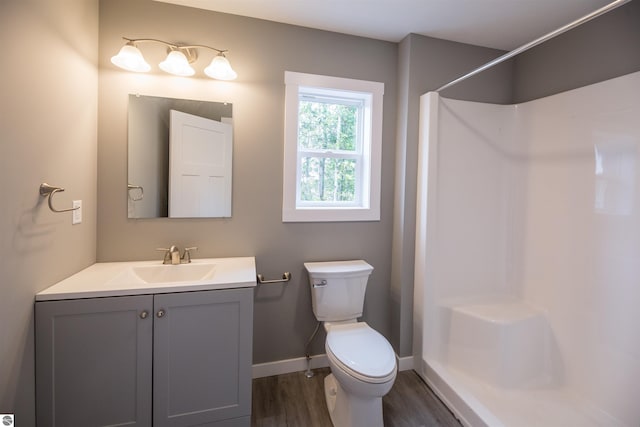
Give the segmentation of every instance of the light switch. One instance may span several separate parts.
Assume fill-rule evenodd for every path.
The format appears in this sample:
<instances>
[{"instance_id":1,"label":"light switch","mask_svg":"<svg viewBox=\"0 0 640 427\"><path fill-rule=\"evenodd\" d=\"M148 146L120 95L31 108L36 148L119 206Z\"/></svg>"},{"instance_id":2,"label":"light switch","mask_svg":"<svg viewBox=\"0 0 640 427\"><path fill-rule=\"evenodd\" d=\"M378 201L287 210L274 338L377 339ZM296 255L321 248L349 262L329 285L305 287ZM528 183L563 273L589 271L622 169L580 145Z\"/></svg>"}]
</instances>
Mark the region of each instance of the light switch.
<instances>
[{"instance_id":1,"label":"light switch","mask_svg":"<svg viewBox=\"0 0 640 427\"><path fill-rule=\"evenodd\" d=\"M74 210L72 212L72 225L79 224L82 222L82 201L80 200L74 200L73 203L73 208L78 208Z\"/></svg>"}]
</instances>

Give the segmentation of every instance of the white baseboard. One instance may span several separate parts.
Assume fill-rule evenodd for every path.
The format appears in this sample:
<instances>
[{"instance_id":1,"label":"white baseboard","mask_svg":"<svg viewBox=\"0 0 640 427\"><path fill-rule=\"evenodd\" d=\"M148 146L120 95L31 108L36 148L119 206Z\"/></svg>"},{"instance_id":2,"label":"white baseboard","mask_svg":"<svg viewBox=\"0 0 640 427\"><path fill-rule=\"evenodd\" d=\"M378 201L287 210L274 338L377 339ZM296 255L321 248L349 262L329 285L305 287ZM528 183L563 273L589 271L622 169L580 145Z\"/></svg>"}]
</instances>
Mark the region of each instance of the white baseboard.
<instances>
[{"instance_id":1,"label":"white baseboard","mask_svg":"<svg viewBox=\"0 0 640 427\"><path fill-rule=\"evenodd\" d=\"M400 371L413 370L414 368L414 357L412 356L407 356L405 357L397 357L398 363L398 370Z\"/></svg>"},{"instance_id":2,"label":"white baseboard","mask_svg":"<svg viewBox=\"0 0 640 427\"><path fill-rule=\"evenodd\" d=\"M305 357L298 358L282 360L252 365L253 378L259 378L290 373L295 372L306 371L307 367L307 362ZM313 369L325 367L329 366L327 357L324 353L320 355L311 356L310 367Z\"/></svg>"},{"instance_id":3,"label":"white baseboard","mask_svg":"<svg viewBox=\"0 0 640 427\"><path fill-rule=\"evenodd\" d=\"M253 378L259 378L296 372L306 371L307 367L307 362L305 357L290 359L252 365L252 372ZM329 366L326 354L316 355L311 357L310 365L311 369L321 368ZM407 357L397 358L399 371L402 371L414 369L414 360L412 355Z\"/></svg>"}]
</instances>

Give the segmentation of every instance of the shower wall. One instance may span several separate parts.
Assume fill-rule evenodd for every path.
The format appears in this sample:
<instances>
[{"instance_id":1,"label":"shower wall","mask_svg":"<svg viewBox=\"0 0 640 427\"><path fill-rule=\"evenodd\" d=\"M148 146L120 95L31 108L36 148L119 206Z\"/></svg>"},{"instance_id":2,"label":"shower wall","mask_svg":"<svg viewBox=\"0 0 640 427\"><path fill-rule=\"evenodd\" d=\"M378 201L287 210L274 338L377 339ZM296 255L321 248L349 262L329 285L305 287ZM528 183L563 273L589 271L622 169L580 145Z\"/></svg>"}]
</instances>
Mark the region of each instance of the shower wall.
<instances>
[{"instance_id":1,"label":"shower wall","mask_svg":"<svg viewBox=\"0 0 640 427\"><path fill-rule=\"evenodd\" d=\"M640 201L637 193L640 188L640 152L640 73L635 73L598 84L520 105L519 113L523 118L521 137L527 147L527 179L524 191L526 214L524 230L522 292L528 303L545 308L563 360L564 383L571 386L586 399L628 425L637 426L640 421L640 409L636 403L640 391L640 269Z\"/></svg>"},{"instance_id":2,"label":"shower wall","mask_svg":"<svg viewBox=\"0 0 640 427\"><path fill-rule=\"evenodd\" d=\"M416 223L416 250L414 298L414 350L424 346L426 358L442 358L446 349L441 345L447 341L441 334L446 328L446 316L440 312L442 306L458 304L494 297L516 296L520 294L518 267L521 263L521 248L514 232L520 229L513 221L522 221L522 216L515 213L522 211L523 165L522 142L515 137L517 107L455 100L440 98L435 92L422 96L421 115L418 192L418 211ZM429 286L421 286L424 279Z\"/></svg>"},{"instance_id":3,"label":"shower wall","mask_svg":"<svg viewBox=\"0 0 640 427\"><path fill-rule=\"evenodd\" d=\"M433 93L422 97L422 110L415 283L415 364L429 381L429 362L446 364L449 347L449 307L514 299L543 312L548 323L555 352L553 384L568 391L594 410L614 417L621 425L636 426L640 419L636 396L640 395L640 309L640 202L636 194L640 186L639 160L640 132L640 72L519 105L501 106L444 99ZM455 404L455 396L442 396Z\"/></svg>"}]
</instances>

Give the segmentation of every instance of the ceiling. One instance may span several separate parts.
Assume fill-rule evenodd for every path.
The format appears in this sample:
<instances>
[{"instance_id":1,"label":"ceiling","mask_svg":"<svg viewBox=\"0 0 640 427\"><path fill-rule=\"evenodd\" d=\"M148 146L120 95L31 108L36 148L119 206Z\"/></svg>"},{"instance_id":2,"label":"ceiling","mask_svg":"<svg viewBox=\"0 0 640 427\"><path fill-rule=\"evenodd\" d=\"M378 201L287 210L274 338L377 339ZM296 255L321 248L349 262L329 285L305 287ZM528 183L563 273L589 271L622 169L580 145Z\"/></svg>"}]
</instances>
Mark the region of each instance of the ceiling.
<instances>
[{"instance_id":1,"label":"ceiling","mask_svg":"<svg viewBox=\"0 0 640 427\"><path fill-rule=\"evenodd\" d=\"M157 0L164 2L313 28L395 42L400 42L408 33L413 33L475 45L510 50L558 28L611 2L611 0Z\"/></svg>"}]
</instances>

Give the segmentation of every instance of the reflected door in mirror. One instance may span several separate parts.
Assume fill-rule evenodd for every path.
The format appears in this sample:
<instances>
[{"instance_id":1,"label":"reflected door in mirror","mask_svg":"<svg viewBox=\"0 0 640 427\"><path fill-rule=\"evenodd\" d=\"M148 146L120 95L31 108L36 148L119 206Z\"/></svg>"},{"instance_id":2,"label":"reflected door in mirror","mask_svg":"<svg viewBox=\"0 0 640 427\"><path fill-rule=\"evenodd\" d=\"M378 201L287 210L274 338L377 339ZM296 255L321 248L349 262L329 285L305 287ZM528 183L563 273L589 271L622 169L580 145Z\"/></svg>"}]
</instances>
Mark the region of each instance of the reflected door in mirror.
<instances>
[{"instance_id":1,"label":"reflected door in mirror","mask_svg":"<svg viewBox=\"0 0 640 427\"><path fill-rule=\"evenodd\" d=\"M232 129L231 125L174 110L170 111L170 119L169 217L175 218L186 217L231 217L231 179Z\"/></svg>"}]
</instances>

